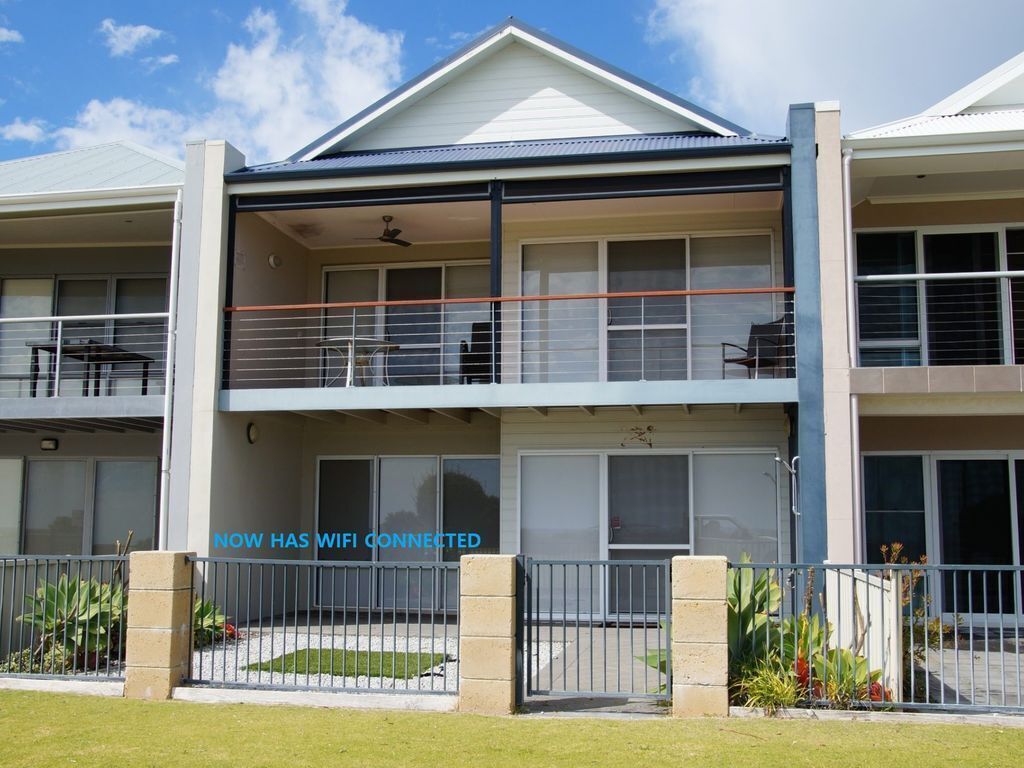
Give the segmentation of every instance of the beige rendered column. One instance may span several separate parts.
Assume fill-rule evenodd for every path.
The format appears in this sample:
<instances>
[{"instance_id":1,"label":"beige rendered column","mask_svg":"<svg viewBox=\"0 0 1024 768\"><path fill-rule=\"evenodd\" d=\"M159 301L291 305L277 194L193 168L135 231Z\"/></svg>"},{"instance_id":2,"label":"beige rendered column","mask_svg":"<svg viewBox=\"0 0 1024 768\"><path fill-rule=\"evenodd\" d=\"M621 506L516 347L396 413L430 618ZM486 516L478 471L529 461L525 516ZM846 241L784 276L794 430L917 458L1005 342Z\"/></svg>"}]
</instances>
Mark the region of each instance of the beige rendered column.
<instances>
[{"instance_id":1,"label":"beige rendered column","mask_svg":"<svg viewBox=\"0 0 1024 768\"><path fill-rule=\"evenodd\" d=\"M129 588L127 622L125 697L139 699L168 699L187 672L191 650L190 621L192 610L192 564L185 559L192 553L177 552L147 551L131 553L129 564Z\"/></svg>"},{"instance_id":2,"label":"beige rendered column","mask_svg":"<svg viewBox=\"0 0 1024 768\"><path fill-rule=\"evenodd\" d=\"M726 597L727 560L723 557L697 557L679 556L672 559L672 620L671 633L673 717L728 716L728 647Z\"/></svg>"},{"instance_id":3,"label":"beige rendered column","mask_svg":"<svg viewBox=\"0 0 1024 768\"><path fill-rule=\"evenodd\" d=\"M505 715L514 712L515 702L516 557L512 555L465 555L460 559L459 711L486 715Z\"/></svg>"},{"instance_id":4,"label":"beige rendered column","mask_svg":"<svg viewBox=\"0 0 1024 768\"><path fill-rule=\"evenodd\" d=\"M859 507L855 482L854 430L859 427L852 423L850 373L851 366L849 337L845 240L840 113L838 102L816 102L817 184L822 336L823 344L823 400L825 431L825 480L828 556L831 561L845 563L856 562L858 558Z\"/></svg>"}]
</instances>

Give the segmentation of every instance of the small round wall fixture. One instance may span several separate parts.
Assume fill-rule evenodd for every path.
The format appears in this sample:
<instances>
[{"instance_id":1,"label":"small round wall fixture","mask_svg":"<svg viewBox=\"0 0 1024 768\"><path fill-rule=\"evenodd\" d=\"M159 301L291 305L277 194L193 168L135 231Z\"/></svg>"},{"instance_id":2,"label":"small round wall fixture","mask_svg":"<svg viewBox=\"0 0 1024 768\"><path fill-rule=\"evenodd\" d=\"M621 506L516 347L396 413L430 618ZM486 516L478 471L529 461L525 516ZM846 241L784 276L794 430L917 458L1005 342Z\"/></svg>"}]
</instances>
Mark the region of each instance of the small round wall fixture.
<instances>
[{"instance_id":1,"label":"small round wall fixture","mask_svg":"<svg viewBox=\"0 0 1024 768\"><path fill-rule=\"evenodd\" d=\"M255 444L259 438L260 434L259 428L257 424L253 422L249 422L246 427L246 438L249 444Z\"/></svg>"},{"instance_id":2,"label":"small round wall fixture","mask_svg":"<svg viewBox=\"0 0 1024 768\"><path fill-rule=\"evenodd\" d=\"M282 258L278 255L274 253L268 254L268 263L270 268L275 270L282 266L283 262Z\"/></svg>"}]
</instances>

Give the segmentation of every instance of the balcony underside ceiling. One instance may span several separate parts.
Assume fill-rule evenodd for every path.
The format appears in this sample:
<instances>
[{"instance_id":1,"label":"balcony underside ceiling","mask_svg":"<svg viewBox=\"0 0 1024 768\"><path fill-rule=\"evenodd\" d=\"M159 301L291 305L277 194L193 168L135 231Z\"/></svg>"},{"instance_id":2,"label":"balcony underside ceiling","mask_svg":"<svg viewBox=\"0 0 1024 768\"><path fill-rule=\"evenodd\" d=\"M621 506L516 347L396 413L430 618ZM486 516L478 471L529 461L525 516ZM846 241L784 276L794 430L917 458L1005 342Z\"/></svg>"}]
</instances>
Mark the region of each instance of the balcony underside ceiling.
<instances>
[{"instance_id":1,"label":"balcony underside ceiling","mask_svg":"<svg viewBox=\"0 0 1024 768\"><path fill-rule=\"evenodd\" d=\"M40 434L84 433L141 433L152 434L162 431L162 418L96 418L62 419L0 419L0 433L19 434L23 433Z\"/></svg>"}]
</instances>

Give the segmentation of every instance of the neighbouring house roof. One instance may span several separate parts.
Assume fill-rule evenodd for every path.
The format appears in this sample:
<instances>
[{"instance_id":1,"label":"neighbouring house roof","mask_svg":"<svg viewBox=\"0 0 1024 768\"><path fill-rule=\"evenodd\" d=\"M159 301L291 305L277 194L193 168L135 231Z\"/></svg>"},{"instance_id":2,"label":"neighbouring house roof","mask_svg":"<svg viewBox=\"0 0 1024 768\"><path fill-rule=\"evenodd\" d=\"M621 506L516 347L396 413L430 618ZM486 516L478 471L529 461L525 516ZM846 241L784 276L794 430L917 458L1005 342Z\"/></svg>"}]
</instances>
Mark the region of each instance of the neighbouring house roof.
<instances>
[{"instance_id":1,"label":"neighbouring house roof","mask_svg":"<svg viewBox=\"0 0 1024 768\"><path fill-rule=\"evenodd\" d=\"M1024 51L934 105L913 116L853 132L846 137L852 140L968 136L1024 131Z\"/></svg>"},{"instance_id":2,"label":"neighbouring house roof","mask_svg":"<svg viewBox=\"0 0 1024 768\"><path fill-rule=\"evenodd\" d=\"M566 164L615 160L667 159L668 157L787 151L790 145L786 138L762 136L724 136L701 133L675 133L671 134L652 134L452 145L382 150L343 152L308 160L291 160L249 167L226 175L230 181L267 181L280 178L378 174L442 170L448 168L468 169L532 165Z\"/></svg>"},{"instance_id":3,"label":"neighbouring house roof","mask_svg":"<svg viewBox=\"0 0 1024 768\"><path fill-rule=\"evenodd\" d=\"M672 122L671 130L704 132L721 136L749 136L749 131L648 82L644 81L513 18L486 32L457 52L336 127L293 155L289 160L310 160L346 150L378 148L369 146L367 137L389 124L393 130L396 121L406 120L447 85L450 96L452 84L489 60L516 45L533 57L533 67L541 61L554 64L578 81L583 78L599 91L598 98L627 98L638 113L647 113L649 123L657 115ZM496 119L533 97L560 96L583 108L590 106L585 98L574 102L574 93L560 93L557 87L539 89L550 93L524 93L506 105L494 106ZM491 99L502 78L487 77L474 87ZM416 144L480 143L469 130L465 139L419 140ZM526 77L532 62L517 61L505 68L516 77ZM624 133L632 127L636 133L670 130L664 127L653 129L624 125L622 130L594 130L589 134ZM403 135L415 134L415 129L407 129ZM384 147L404 146L385 142Z\"/></svg>"},{"instance_id":4,"label":"neighbouring house roof","mask_svg":"<svg viewBox=\"0 0 1024 768\"><path fill-rule=\"evenodd\" d=\"M17 197L82 191L113 190L181 185L184 180L184 164L129 141L119 141L112 143L0 162L0 202L5 197Z\"/></svg>"}]
</instances>

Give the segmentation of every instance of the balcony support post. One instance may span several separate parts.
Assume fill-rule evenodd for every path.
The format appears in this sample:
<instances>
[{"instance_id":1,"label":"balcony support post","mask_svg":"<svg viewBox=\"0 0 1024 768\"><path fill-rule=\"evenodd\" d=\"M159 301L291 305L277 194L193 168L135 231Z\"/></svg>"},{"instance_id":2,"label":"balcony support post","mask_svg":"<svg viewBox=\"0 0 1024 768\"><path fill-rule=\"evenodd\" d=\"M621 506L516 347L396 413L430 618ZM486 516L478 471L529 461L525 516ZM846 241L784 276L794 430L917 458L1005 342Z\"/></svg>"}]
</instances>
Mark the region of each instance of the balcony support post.
<instances>
[{"instance_id":1,"label":"balcony support post","mask_svg":"<svg viewBox=\"0 0 1024 768\"><path fill-rule=\"evenodd\" d=\"M500 297L502 293L502 207L504 192L503 181L495 180L490 183L490 292L492 297ZM492 340L491 369L491 382L500 383L501 357L501 315L502 311L500 303L491 303L491 336Z\"/></svg>"}]
</instances>

